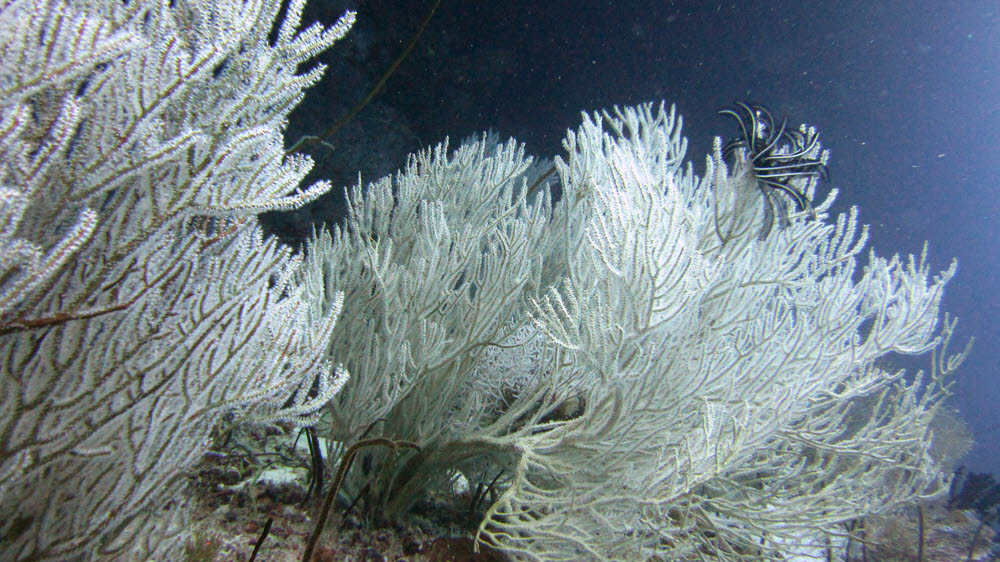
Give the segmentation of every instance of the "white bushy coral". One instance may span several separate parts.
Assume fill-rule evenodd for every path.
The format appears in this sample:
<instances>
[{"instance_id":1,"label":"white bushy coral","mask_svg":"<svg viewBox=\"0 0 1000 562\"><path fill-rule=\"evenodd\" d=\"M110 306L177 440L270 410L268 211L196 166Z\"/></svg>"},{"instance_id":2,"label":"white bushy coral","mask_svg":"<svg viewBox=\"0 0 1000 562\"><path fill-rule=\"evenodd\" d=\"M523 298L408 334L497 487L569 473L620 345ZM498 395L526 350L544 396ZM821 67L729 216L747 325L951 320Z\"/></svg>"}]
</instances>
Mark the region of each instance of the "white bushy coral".
<instances>
[{"instance_id":1,"label":"white bushy coral","mask_svg":"<svg viewBox=\"0 0 1000 562\"><path fill-rule=\"evenodd\" d=\"M702 179L683 160L686 147L674 112L645 106L590 116L565 141L568 156L555 162L559 201L553 204L539 173L514 146L472 141L448 157L445 145L419 155L396 177L350 192L352 214L343 230L312 247L326 256L327 280L350 295L330 347L333 359L349 365L353 377L333 405L333 438L347 444L369 435L414 441L422 452L374 456L346 485L374 515L395 515L427 489L448 490L448 476L460 471L472 482L493 483L494 498L480 523L477 538L521 557L541 559L680 557L710 552L727 559L787 555L801 537L834 530L836 524L942 491L943 476L927 454L929 419L945 394L941 381L961 360L938 354L931 374L914 379L881 370L875 361L889 353L919 354L944 345L953 325L937 326L940 296L954 266L931 280L924 256L886 259L872 255L860 271L856 266L867 232L856 227L856 210L828 221L834 192L816 206L815 217L789 209L790 224L760 239L765 207L751 169L726 167L718 142ZM811 180L798 186L812 198L816 187Z\"/></svg>"},{"instance_id":2,"label":"white bushy coral","mask_svg":"<svg viewBox=\"0 0 1000 562\"><path fill-rule=\"evenodd\" d=\"M297 67L345 34L354 19L350 12L331 28L297 29L304 2L292 0L270 39L282 3L276 0L135 2L18 0L0 7L0 342L0 409L0 505L4 514L0 558L9 559L147 558L157 552L165 559L177 558L184 545L186 507L178 493L185 481L184 473L206 450L209 433L223 413L235 411L255 420L283 419L302 424L314 422L317 410L337 392L347 376L322 355L343 301L335 291L328 293L297 257L261 235L254 214L301 205L329 188L324 182L294 194L311 164L305 157L284 155L282 135L287 114L324 69L297 74Z\"/></svg>"}]
</instances>

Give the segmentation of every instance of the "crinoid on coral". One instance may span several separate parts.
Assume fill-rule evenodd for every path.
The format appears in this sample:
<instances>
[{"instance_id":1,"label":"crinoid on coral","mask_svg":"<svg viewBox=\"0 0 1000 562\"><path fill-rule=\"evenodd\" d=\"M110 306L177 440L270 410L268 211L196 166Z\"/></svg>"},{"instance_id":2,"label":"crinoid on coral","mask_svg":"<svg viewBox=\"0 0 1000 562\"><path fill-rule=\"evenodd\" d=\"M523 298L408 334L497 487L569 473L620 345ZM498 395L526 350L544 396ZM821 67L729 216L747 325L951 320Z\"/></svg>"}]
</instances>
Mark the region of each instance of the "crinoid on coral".
<instances>
[{"instance_id":1,"label":"crinoid on coral","mask_svg":"<svg viewBox=\"0 0 1000 562\"><path fill-rule=\"evenodd\" d=\"M796 129L788 129L786 119L777 124L770 111L762 106L738 102L735 108L724 108L718 113L731 116L737 120L741 129L741 135L728 141L723 148L724 157L732 158L735 168L743 167L753 174L764 200L764 221L759 236L760 240L766 238L772 229L776 213L782 228L790 223L786 205L776 199L775 192L783 193L793 201L798 211L813 214L811 201L807 194L808 182L821 178L828 182L827 152L821 150L818 133L814 128L803 125Z\"/></svg>"}]
</instances>

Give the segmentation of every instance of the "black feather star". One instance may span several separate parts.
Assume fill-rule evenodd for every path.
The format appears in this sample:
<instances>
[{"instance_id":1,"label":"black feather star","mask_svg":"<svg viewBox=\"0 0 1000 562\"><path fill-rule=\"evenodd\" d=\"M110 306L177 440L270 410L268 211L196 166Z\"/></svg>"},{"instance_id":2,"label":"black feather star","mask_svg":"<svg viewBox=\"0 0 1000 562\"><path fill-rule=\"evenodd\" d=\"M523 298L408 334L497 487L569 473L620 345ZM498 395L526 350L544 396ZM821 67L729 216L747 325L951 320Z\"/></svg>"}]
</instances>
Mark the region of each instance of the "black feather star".
<instances>
[{"instance_id":1,"label":"black feather star","mask_svg":"<svg viewBox=\"0 0 1000 562\"><path fill-rule=\"evenodd\" d=\"M733 159L735 164L742 164L750 167L764 198L765 218L759 237L764 240L773 228L775 212L779 216L781 227L790 224L785 205L775 200L776 193L782 193L793 201L798 211L814 214L811 202L802 189L809 178L817 178L829 181L828 169L820 154L819 135L814 129L788 129L786 120L776 123L770 112L763 106L737 102L735 108L724 108L718 113L731 116L739 123L742 135L728 141L723 148L724 157Z\"/></svg>"}]
</instances>

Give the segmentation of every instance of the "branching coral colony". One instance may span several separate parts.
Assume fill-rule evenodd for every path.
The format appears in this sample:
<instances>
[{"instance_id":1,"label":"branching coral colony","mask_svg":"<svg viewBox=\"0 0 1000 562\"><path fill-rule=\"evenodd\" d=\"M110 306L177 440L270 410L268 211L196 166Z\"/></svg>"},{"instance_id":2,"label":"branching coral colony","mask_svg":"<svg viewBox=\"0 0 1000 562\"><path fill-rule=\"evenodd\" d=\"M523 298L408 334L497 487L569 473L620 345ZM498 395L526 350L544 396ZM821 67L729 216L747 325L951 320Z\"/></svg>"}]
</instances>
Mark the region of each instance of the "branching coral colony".
<instances>
[{"instance_id":1,"label":"branching coral colony","mask_svg":"<svg viewBox=\"0 0 1000 562\"><path fill-rule=\"evenodd\" d=\"M350 12L328 30L318 25L297 30L303 2L256 1L76 2L17 0L0 7L0 339L0 508L0 557L6 560L181 559L192 508L182 492L186 472L206 453L210 432L226 414L244 420L313 425L320 409L342 386L348 374L328 363L323 354L341 307L342 295L320 293L319 279L285 248L263 238L254 214L301 205L328 189L326 182L295 192L311 164L307 158L283 155L285 117L323 68L296 74L297 67L344 35L354 20Z\"/></svg>"},{"instance_id":2,"label":"branching coral colony","mask_svg":"<svg viewBox=\"0 0 1000 562\"><path fill-rule=\"evenodd\" d=\"M708 553L731 559L780 557L842 534L843 523L939 494L947 481L931 455L929 425L964 352L949 357L946 346L955 322L938 323L938 300L955 266L930 279L926 256L886 259L870 254L863 269L856 267L868 234L856 224L856 209L830 220L828 211L837 192L794 213L795 198L770 198L761 206L760 175L726 165L727 150L719 140L701 178L684 161L685 144L674 110L647 105L590 115L564 141L568 155L554 161L561 198L555 202L543 177L549 167L532 162L518 144L482 137L450 151L446 144L418 153L397 176L349 190L350 216L344 228L314 240L308 252L324 256L327 285L346 291L343 316L332 334L331 360L347 365L353 376L331 406L330 436L336 443L355 443L373 427L378 436L418 444L421 452L402 459L375 451L367 459L368 470L349 474L343 492L374 518L396 518L426 494L450 495L456 481L490 484L496 495L483 510L476 539L519 557L542 559L685 557ZM913 377L881 369L875 361L891 353L920 354L934 351L931 372ZM820 159L805 171L778 178L806 202L815 201ZM811 131L807 148L800 158L818 158L820 145ZM780 231L767 228L775 214L783 219Z\"/></svg>"},{"instance_id":3,"label":"branching coral colony","mask_svg":"<svg viewBox=\"0 0 1000 562\"><path fill-rule=\"evenodd\" d=\"M283 152L284 117L323 70L294 71L346 33L354 17L349 13L331 28L297 29L303 3L275 1L65 4L47 0L19 0L0 9L0 218L3 273L0 277L0 401L0 498L4 557L13 559L178 558L186 546L213 553L215 541L186 542L191 508L180 493L184 473L205 453L209 436L222 419L316 425L334 442L334 457L351 450L355 468L341 472L342 492L372 520L401 519L421 497L454 497L456 481L475 484L476 541L527 559L778 558L835 538L843 523L941 493L947 482L930 451L929 425L963 354L947 354L954 321L939 322L939 299L955 265L932 278L926 256L861 258L868 231L857 227L856 210L831 218L832 193L817 200L816 181L826 163L813 132L775 134L774 120L747 106L742 144L716 142L702 178L694 174L674 110L648 105L588 115L564 140L566 154L546 166L527 157L521 145L487 136L419 152L396 176L347 190L351 216L342 227L316 235L299 257L263 238L251 215L301 204L327 189L325 182L293 194L311 162ZM877 360L891 353L932 355L930 372L910 377L880 368Z\"/></svg>"}]
</instances>

